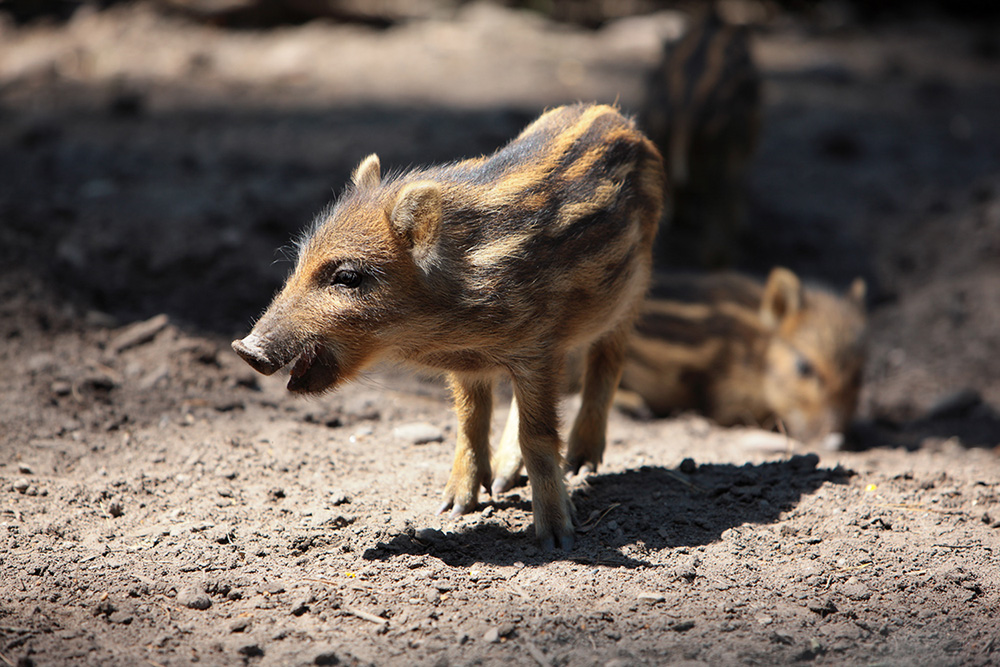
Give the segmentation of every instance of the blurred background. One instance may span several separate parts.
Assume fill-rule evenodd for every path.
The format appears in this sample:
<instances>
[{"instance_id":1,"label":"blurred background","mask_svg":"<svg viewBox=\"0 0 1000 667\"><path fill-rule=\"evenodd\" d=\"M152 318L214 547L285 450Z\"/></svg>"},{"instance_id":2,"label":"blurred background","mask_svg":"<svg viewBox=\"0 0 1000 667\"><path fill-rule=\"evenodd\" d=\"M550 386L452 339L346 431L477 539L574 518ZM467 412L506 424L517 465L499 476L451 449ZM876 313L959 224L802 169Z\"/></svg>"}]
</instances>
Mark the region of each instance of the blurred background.
<instances>
[{"instance_id":1,"label":"blurred background","mask_svg":"<svg viewBox=\"0 0 1000 667\"><path fill-rule=\"evenodd\" d=\"M164 313L181 326L225 339L243 333L291 268L283 249L343 187L353 166L375 151L389 170L488 153L504 143L547 107L574 101L612 102L638 113L665 43L676 41L705 3L605 0L505 2L442 0L152 0L140 1L0 0L0 340L119 325ZM761 275L777 263L840 290L858 275L869 281L872 347L862 414L891 425L931 414L976 425L967 441L995 446L998 432L991 405L1000 405L1000 81L1000 6L986 0L908 2L727 0L717 4L726 21L748 26L763 85L762 137L748 169L748 221L740 236L735 268Z\"/></svg>"}]
</instances>

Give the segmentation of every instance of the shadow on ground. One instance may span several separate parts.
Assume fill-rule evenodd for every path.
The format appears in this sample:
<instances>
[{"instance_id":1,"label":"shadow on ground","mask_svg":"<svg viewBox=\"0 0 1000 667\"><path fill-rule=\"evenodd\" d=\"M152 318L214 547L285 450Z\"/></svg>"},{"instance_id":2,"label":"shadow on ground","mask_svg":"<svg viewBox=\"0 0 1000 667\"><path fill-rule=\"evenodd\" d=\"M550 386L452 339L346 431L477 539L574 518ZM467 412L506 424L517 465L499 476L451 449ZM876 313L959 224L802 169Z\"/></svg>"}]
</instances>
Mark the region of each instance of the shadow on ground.
<instances>
[{"instance_id":1,"label":"shadow on ground","mask_svg":"<svg viewBox=\"0 0 1000 667\"><path fill-rule=\"evenodd\" d=\"M924 414L908 419L892 415L879 415L874 420L860 421L853 425L848 436L846 450L859 451L880 447L898 448L914 451L920 448L928 439L941 440L957 440L963 447L982 448L996 448L1000 438L1000 410L984 401L977 391L963 390L941 400Z\"/></svg>"},{"instance_id":2,"label":"shadow on ground","mask_svg":"<svg viewBox=\"0 0 1000 667\"><path fill-rule=\"evenodd\" d=\"M532 531L514 532L493 521L446 535L437 531L405 531L365 552L364 559L386 561L399 554L430 555L450 566L468 566L481 561L507 566L518 562L533 564L564 559L586 564L633 567L651 567L640 555L677 547L695 547L719 540L726 530L746 523L763 524L776 522L782 514L825 483L844 483L854 472L841 468L817 468L818 456L809 453L781 461L739 466L728 464L683 465L677 469L649 466L614 474L594 476L573 495L578 521L577 546L572 552L542 553L534 544ZM526 512L529 504L515 501L511 506ZM502 498L498 510L506 508Z\"/></svg>"}]
</instances>

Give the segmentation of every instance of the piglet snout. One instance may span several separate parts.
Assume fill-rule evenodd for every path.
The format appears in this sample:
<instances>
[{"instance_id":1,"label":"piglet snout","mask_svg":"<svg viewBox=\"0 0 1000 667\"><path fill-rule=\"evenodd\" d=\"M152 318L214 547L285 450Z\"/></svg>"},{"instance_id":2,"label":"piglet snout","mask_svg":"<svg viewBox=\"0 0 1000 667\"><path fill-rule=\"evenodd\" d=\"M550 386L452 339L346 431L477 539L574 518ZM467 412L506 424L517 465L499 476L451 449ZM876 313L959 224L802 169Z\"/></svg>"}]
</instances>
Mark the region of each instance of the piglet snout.
<instances>
[{"instance_id":1,"label":"piglet snout","mask_svg":"<svg viewBox=\"0 0 1000 667\"><path fill-rule=\"evenodd\" d=\"M234 351L255 370L265 375L271 375L285 364L271 359L265 350L261 348L257 335L251 334L242 339L233 341L231 345Z\"/></svg>"}]
</instances>

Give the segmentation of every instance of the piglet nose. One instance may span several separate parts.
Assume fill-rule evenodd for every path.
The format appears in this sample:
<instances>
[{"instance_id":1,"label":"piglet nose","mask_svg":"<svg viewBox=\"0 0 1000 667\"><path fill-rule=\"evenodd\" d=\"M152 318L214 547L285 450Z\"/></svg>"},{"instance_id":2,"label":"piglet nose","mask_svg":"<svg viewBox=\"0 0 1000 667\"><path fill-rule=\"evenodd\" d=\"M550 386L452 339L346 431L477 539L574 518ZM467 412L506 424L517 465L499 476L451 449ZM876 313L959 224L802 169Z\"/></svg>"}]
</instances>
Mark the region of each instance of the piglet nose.
<instances>
[{"instance_id":1,"label":"piglet nose","mask_svg":"<svg viewBox=\"0 0 1000 667\"><path fill-rule=\"evenodd\" d=\"M271 360L260 346L259 341L255 335L252 334L240 340L234 340L231 345L233 350L256 371L266 375L270 375L277 371L283 364Z\"/></svg>"}]
</instances>

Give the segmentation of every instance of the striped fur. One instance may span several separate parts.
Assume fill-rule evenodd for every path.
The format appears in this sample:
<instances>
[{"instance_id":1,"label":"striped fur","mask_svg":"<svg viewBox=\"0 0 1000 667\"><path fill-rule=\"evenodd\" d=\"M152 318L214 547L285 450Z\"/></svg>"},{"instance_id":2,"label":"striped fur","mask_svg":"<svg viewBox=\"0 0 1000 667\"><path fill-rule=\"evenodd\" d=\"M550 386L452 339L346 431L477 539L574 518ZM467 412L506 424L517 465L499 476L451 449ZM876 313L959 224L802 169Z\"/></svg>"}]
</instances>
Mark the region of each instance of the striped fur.
<instances>
[{"instance_id":1,"label":"striped fur","mask_svg":"<svg viewBox=\"0 0 1000 667\"><path fill-rule=\"evenodd\" d=\"M751 56L748 31L745 27L726 24L711 5L706 14L695 22L678 43L666 45L663 58L649 78L640 124L662 152L674 193L672 222L678 236L693 235L702 263L708 267L731 263L735 251L736 237L744 217L744 174L747 162L755 149L760 125L760 77ZM671 250L662 246L658 253Z\"/></svg>"},{"instance_id":2,"label":"striped fur","mask_svg":"<svg viewBox=\"0 0 1000 667\"><path fill-rule=\"evenodd\" d=\"M685 410L697 410L725 425L741 424L775 426L780 422L791 436L808 441L845 428L854 414L865 353L864 283L857 280L842 298L819 288L805 288L793 272L777 267L764 285L738 273L658 278L644 308L630 344L621 385L623 393L636 393L653 413L662 416Z\"/></svg>"},{"instance_id":3,"label":"striped fur","mask_svg":"<svg viewBox=\"0 0 1000 667\"><path fill-rule=\"evenodd\" d=\"M665 178L657 149L613 107L578 105L554 109L537 119L516 139L492 155L381 178L379 160L372 155L360 164L345 195L320 218L302 243L294 272L249 336L233 346L256 369L269 373L294 361L289 390L315 393L333 388L379 358L394 359L449 373L460 423L455 461L442 508L459 514L475 508L480 485L490 486L494 466L503 471L494 488L506 488L523 459L533 487L536 534L545 546L572 545L570 506L561 477L555 408L564 356L569 348L588 344L596 350L579 423L582 430L569 441L570 464L595 468L603 450L606 414L621 371L626 335L638 311L651 272L651 250L662 205ZM491 465L487 441L494 377L511 376L519 408L518 450L500 452Z\"/></svg>"}]
</instances>

